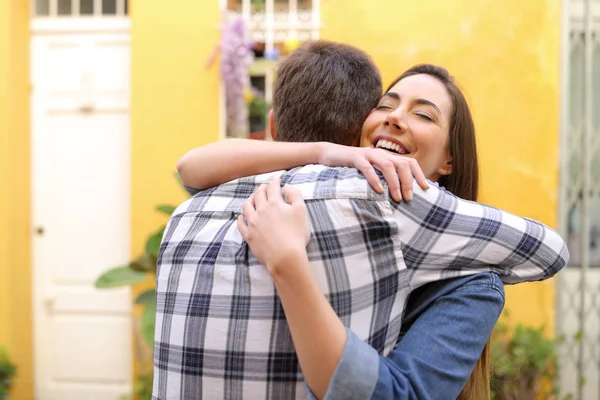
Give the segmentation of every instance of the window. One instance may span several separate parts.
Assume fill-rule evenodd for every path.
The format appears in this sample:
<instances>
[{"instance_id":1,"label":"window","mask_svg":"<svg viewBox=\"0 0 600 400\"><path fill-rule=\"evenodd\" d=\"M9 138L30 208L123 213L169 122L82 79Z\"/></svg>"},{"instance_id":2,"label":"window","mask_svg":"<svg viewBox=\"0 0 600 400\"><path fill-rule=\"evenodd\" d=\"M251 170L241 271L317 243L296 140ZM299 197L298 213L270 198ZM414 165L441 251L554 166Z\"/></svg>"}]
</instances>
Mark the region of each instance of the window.
<instances>
[{"instance_id":1,"label":"window","mask_svg":"<svg viewBox=\"0 0 600 400\"><path fill-rule=\"evenodd\" d=\"M280 47L289 35L297 34L299 41L304 41L318 38L319 20L319 13L318 0L228 0L228 11L235 15L240 15L249 22L251 36L254 41L265 44L269 49L271 45Z\"/></svg>"},{"instance_id":2,"label":"window","mask_svg":"<svg viewBox=\"0 0 600 400\"><path fill-rule=\"evenodd\" d=\"M252 43L252 61L247 70L247 87L246 106L239 112L246 115L234 115L241 107L232 106L233 99L228 95L227 78L224 76L226 119L223 123L225 127L225 137L248 137L258 139L267 138L268 124L267 115L272 99L272 89L278 62L304 41L318 39L320 23L319 0L228 0L224 3L227 21L242 20L247 37ZM240 119L245 122L242 127L233 125Z\"/></svg>"},{"instance_id":3,"label":"window","mask_svg":"<svg viewBox=\"0 0 600 400\"><path fill-rule=\"evenodd\" d=\"M128 16L128 0L33 0L33 16L38 17L67 17L108 16L112 17L117 16Z\"/></svg>"},{"instance_id":4,"label":"window","mask_svg":"<svg viewBox=\"0 0 600 400\"><path fill-rule=\"evenodd\" d=\"M582 267L583 259L587 259L585 267L600 268L600 2L590 0L591 26L587 26L584 1L571 0L570 17L570 25L568 35L568 103L565 108L567 125L563 130L566 147L564 154L565 171L561 184L564 185L562 204L563 220L565 225L563 229L571 254L570 267ZM586 235L587 243L583 242Z\"/></svg>"},{"instance_id":5,"label":"window","mask_svg":"<svg viewBox=\"0 0 600 400\"><path fill-rule=\"evenodd\" d=\"M559 348L559 374L558 385L561 389L561 396L570 393L576 399L600 398L600 189L600 0L567 0L563 39L563 80L561 125L562 129L560 199L560 228L569 248L570 254L569 267L558 274L556 332L564 338L564 342Z\"/></svg>"}]
</instances>

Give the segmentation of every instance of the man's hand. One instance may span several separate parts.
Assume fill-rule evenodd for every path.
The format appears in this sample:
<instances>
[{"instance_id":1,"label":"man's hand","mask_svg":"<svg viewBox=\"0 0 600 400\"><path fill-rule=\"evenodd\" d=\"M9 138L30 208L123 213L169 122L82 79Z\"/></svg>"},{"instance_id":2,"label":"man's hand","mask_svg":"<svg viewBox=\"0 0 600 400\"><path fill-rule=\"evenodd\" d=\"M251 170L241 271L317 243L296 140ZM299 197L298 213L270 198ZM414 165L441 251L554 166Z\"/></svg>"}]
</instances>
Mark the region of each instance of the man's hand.
<instances>
[{"instance_id":1,"label":"man's hand","mask_svg":"<svg viewBox=\"0 0 600 400\"><path fill-rule=\"evenodd\" d=\"M410 201L413 197L413 177L424 191L429 188L427 181L417 161L409 157L393 154L385 150L366 147L349 147L326 143L322 148L318 158L319 163L325 165L333 167L354 167L361 171L370 184L379 194L384 190L375 169L382 172L389 187L392 198L397 201L405 200Z\"/></svg>"},{"instance_id":2,"label":"man's hand","mask_svg":"<svg viewBox=\"0 0 600 400\"><path fill-rule=\"evenodd\" d=\"M279 178L266 185L264 184L243 204L243 214L238 219L238 227L242 236L249 245L253 253L262 264L266 266L271 275L280 272L291 259L306 257L306 250L310 237L310 231L306 207L299 190L285 184L283 189L287 202L282 197Z\"/></svg>"}]
</instances>

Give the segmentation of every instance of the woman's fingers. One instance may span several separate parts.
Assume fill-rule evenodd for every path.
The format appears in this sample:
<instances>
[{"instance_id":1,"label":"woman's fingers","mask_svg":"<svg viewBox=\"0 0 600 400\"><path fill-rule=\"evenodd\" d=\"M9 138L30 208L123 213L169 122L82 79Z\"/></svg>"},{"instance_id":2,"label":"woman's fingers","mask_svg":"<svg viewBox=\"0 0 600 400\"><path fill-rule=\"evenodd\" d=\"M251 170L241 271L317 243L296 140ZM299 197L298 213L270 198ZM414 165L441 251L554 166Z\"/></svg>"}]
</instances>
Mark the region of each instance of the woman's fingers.
<instances>
[{"instance_id":1,"label":"woman's fingers","mask_svg":"<svg viewBox=\"0 0 600 400\"><path fill-rule=\"evenodd\" d=\"M380 160L374 165L382 172L387 183L391 194L392 198L397 201L402 201L402 196L400 190L400 182L399 178L398 173L395 166L391 161L387 160Z\"/></svg>"},{"instance_id":2,"label":"woman's fingers","mask_svg":"<svg viewBox=\"0 0 600 400\"><path fill-rule=\"evenodd\" d=\"M254 193L245 201L242 207L243 216L246 222L247 221L253 220L256 214L255 203L255 193Z\"/></svg>"},{"instance_id":3,"label":"woman's fingers","mask_svg":"<svg viewBox=\"0 0 600 400\"><path fill-rule=\"evenodd\" d=\"M376 192L381 193L383 192L383 186L381 183L380 179L375 170L373 166L366 158L361 156L354 162L354 166L363 174L369 183L373 188Z\"/></svg>"},{"instance_id":4,"label":"woman's fingers","mask_svg":"<svg viewBox=\"0 0 600 400\"><path fill-rule=\"evenodd\" d=\"M429 187L425 176L421 168L418 163L415 159L410 158L410 159L406 160L409 162L411 171L412 174L419 185L423 190L427 190Z\"/></svg>"},{"instance_id":5,"label":"woman's fingers","mask_svg":"<svg viewBox=\"0 0 600 400\"><path fill-rule=\"evenodd\" d=\"M400 182L396 166L385 152L387 150L375 149L366 149L364 157L365 162L371 165L378 170L382 172L389 188L390 194L394 200L401 201L402 197L400 189ZM380 193L381 193L383 189L379 190L373 185L381 184L377 175L373 170L371 175L367 176L363 170L367 170L366 165L361 170L371 185Z\"/></svg>"},{"instance_id":6,"label":"woman's fingers","mask_svg":"<svg viewBox=\"0 0 600 400\"><path fill-rule=\"evenodd\" d=\"M301 193L298 189L286 184L283 189L283 191L288 203L293 206L303 205L304 201Z\"/></svg>"},{"instance_id":7,"label":"woman's fingers","mask_svg":"<svg viewBox=\"0 0 600 400\"><path fill-rule=\"evenodd\" d=\"M242 237L245 241L248 241L248 227L246 223L245 219L243 215L238 215L237 225Z\"/></svg>"},{"instance_id":8,"label":"woman's fingers","mask_svg":"<svg viewBox=\"0 0 600 400\"><path fill-rule=\"evenodd\" d=\"M413 177L411 169L409 164L406 160L402 160L403 162L397 167L397 171L400 182L402 193L403 198L408 201L411 201L413 197Z\"/></svg>"},{"instance_id":9,"label":"woman's fingers","mask_svg":"<svg viewBox=\"0 0 600 400\"><path fill-rule=\"evenodd\" d=\"M281 180L279 179L273 179L267 186L266 192L267 196L267 201L270 202L279 203L283 203L284 201L281 192Z\"/></svg>"},{"instance_id":10,"label":"woman's fingers","mask_svg":"<svg viewBox=\"0 0 600 400\"><path fill-rule=\"evenodd\" d=\"M254 194L254 201L255 209L260 211L262 209L267 206L268 201L267 192L267 186L266 184L262 184L256 191Z\"/></svg>"}]
</instances>

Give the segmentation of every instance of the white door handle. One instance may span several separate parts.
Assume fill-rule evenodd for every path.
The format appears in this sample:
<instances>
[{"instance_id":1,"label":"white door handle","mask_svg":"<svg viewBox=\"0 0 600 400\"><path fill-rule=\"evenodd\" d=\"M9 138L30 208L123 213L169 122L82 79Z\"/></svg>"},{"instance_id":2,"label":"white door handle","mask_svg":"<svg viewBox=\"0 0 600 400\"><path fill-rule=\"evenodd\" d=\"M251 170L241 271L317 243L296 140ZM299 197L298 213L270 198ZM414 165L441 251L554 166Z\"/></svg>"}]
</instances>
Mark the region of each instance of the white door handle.
<instances>
[{"instance_id":1,"label":"white door handle","mask_svg":"<svg viewBox=\"0 0 600 400\"><path fill-rule=\"evenodd\" d=\"M56 298L56 292L53 287L48 287L45 292L44 296L43 301L44 306L49 310L51 310L54 306Z\"/></svg>"}]
</instances>

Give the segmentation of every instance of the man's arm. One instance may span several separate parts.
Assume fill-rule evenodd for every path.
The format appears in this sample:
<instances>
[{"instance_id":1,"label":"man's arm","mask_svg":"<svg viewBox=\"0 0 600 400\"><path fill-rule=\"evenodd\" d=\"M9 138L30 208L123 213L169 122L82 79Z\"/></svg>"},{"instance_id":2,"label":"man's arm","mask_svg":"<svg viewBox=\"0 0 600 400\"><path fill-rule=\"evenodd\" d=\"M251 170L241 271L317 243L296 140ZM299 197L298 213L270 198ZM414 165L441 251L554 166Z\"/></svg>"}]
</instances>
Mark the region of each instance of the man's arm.
<instances>
[{"instance_id":1,"label":"man's arm","mask_svg":"<svg viewBox=\"0 0 600 400\"><path fill-rule=\"evenodd\" d=\"M396 347L387 357L380 357L372 347L361 341L350 331L341 359L332 377L324 400L351 399L384 399L455 400L467 381L491 333L504 305L504 290L500 278L491 272L472 276L437 282L425 286L411 294L403 324L410 327ZM316 398L309 392L309 399Z\"/></svg>"},{"instance_id":2,"label":"man's arm","mask_svg":"<svg viewBox=\"0 0 600 400\"><path fill-rule=\"evenodd\" d=\"M520 217L498 209L458 198L445 190L432 186L426 192L415 186L414 199L409 203L399 203L390 201L398 224L398 233L403 244L402 250L405 263L410 271L410 284L413 289L426 283L442 279L489 271L497 273L505 283L515 283L547 279L553 276L565 266L570 257L564 240L553 230L537 221Z\"/></svg>"}]
</instances>

